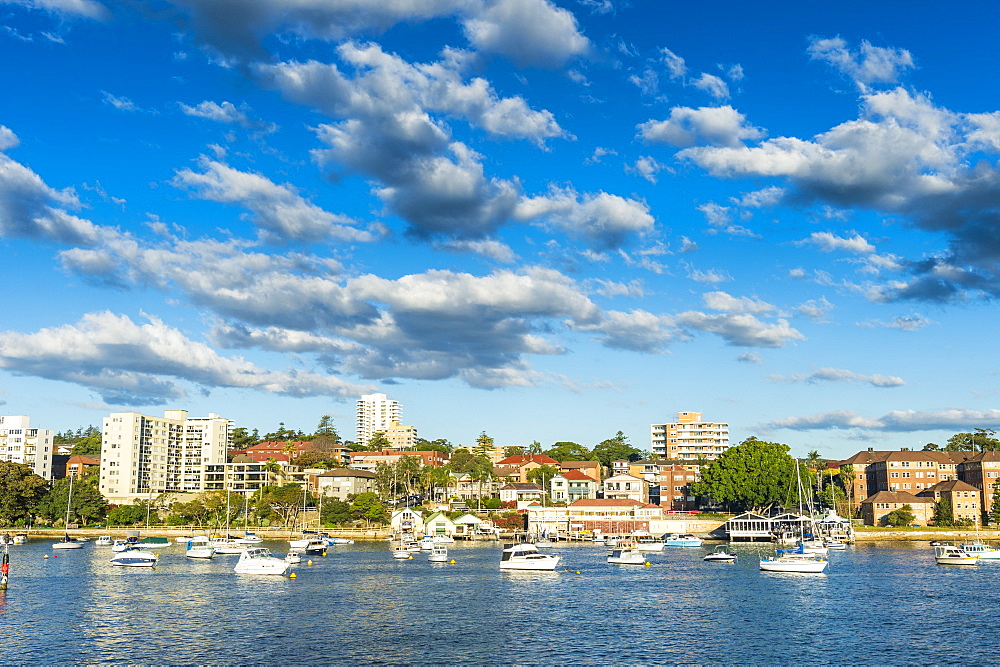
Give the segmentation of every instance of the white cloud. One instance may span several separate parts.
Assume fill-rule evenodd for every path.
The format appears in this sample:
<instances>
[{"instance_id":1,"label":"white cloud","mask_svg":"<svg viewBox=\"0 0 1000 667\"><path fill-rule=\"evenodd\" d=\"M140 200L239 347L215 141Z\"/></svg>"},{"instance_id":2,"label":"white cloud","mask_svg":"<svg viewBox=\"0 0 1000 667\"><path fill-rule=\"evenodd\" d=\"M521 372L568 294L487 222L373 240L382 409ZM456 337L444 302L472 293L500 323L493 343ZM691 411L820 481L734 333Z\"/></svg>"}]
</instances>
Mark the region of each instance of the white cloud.
<instances>
[{"instance_id":1,"label":"white cloud","mask_svg":"<svg viewBox=\"0 0 1000 667\"><path fill-rule=\"evenodd\" d=\"M668 73L672 79L680 79L686 76L687 68L684 59L667 48L662 48L660 52L662 61L667 68Z\"/></svg>"},{"instance_id":2,"label":"white cloud","mask_svg":"<svg viewBox=\"0 0 1000 667\"><path fill-rule=\"evenodd\" d=\"M111 14L104 5L93 0L2 0L6 3L16 4L64 15L69 15L92 19L103 20L110 18Z\"/></svg>"},{"instance_id":3,"label":"white cloud","mask_svg":"<svg viewBox=\"0 0 1000 667\"><path fill-rule=\"evenodd\" d=\"M729 106L701 107L697 109L686 107L672 107L668 120L661 121L651 120L637 126L638 135L645 143L666 144L678 147L686 147L704 144L720 147L728 147L734 150L743 146L743 141L761 139L764 135L762 130L746 124L745 116Z\"/></svg>"},{"instance_id":4,"label":"white cloud","mask_svg":"<svg viewBox=\"0 0 1000 667\"><path fill-rule=\"evenodd\" d=\"M813 38L807 50L811 58L825 62L853 80L860 90L866 91L869 85L875 83L891 84L897 82L904 71L914 67L913 57L907 50L873 46L866 40L862 41L859 50L852 51L841 37L827 39Z\"/></svg>"},{"instance_id":5,"label":"white cloud","mask_svg":"<svg viewBox=\"0 0 1000 667\"><path fill-rule=\"evenodd\" d=\"M870 254L875 252L875 248L865 239L856 233L850 237L841 237L828 232L815 232L806 239L799 241L797 245L813 244L825 252L844 251L856 254Z\"/></svg>"},{"instance_id":6,"label":"white cloud","mask_svg":"<svg viewBox=\"0 0 1000 667\"><path fill-rule=\"evenodd\" d=\"M207 345L190 340L179 330L169 327L153 316L146 324L137 324L126 316L101 312L87 314L75 324L43 329L35 333L0 332L0 366L10 371L82 385L99 393L107 403L122 405L139 405L165 402L185 395L185 391L170 379L184 380L208 389L219 387L248 388L271 393L299 396L319 395L349 397L367 389L329 376L300 370L273 371L262 369L240 358L223 358Z\"/></svg>"},{"instance_id":7,"label":"white cloud","mask_svg":"<svg viewBox=\"0 0 1000 667\"><path fill-rule=\"evenodd\" d=\"M357 228L355 221L345 216L330 213L302 198L291 185L277 185L262 175L239 171L219 162L203 157L199 162L201 174L185 168L177 172L173 182L175 186L188 188L198 197L212 201L242 205L253 212L252 220L255 224L280 239L319 240L325 239L346 241L367 242L376 240L381 234Z\"/></svg>"},{"instance_id":8,"label":"white cloud","mask_svg":"<svg viewBox=\"0 0 1000 667\"><path fill-rule=\"evenodd\" d=\"M703 294L703 299L707 307L715 310L730 313L741 313L764 314L776 311L775 306L755 298L745 297L735 297L725 292L717 291Z\"/></svg>"},{"instance_id":9,"label":"white cloud","mask_svg":"<svg viewBox=\"0 0 1000 667\"><path fill-rule=\"evenodd\" d=\"M699 78L691 82L694 87L706 92L717 100L724 100L729 98L730 94L728 86L721 78L707 73L703 73Z\"/></svg>"},{"instance_id":10,"label":"white cloud","mask_svg":"<svg viewBox=\"0 0 1000 667\"><path fill-rule=\"evenodd\" d=\"M838 383L865 384L878 388L893 388L907 385L903 379L895 376L888 376L876 374L866 375L843 369L831 368L821 368L808 374L794 374L788 377L772 376L771 379L781 382L814 384L825 383Z\"/></svg>"},{"instance_id":11,"label":"white cloud","mask_svg":"<svg viewBox=\"0 0 1000 667\"><path fill-rule=\"evenodd\" d=\"M915 331L936 323L920 314L911 314L913 315L897 316L888 321L874 320L863 322L859 322L858 325L865 328L882 327L880 328L896 329L902 331Z\"/></svg>"},{"instance_id":12,"label":"white cloud","mask_svg":"<svg viewBox=\"0 0 1000 667\"><path fill-rule=\"evenodd\" d=\"M909 432L933 430L966 430L977 427L993 429L1000 420L1000 410L973 410L958 408L952 408L943 411L933 412L908 410L904 411L892 411L880 417L863 417L855 412L844 410L834 411L799 417L791 417L770 422L769 426L776 429L807 430L836 430L857 428L868 430L890 432Z\"/></svg>"},{"instance_id":13,"label":"white cloud","mask_svg":"<svg viewBox=\"0 0 1000 667\"><path fill-rule=\"evenodd\" d=\"M602 248L613 248L621 246L633 237L642 237L652 232L655 220L649 213L649 207L643 202L601 192L596 194L589 193L582 195L570 189L553 189L549 195L523 199L515 211L516 218L523 221L542 220L572 237L583 239Z\"/></svg>"},{"instance_id":14,"label":"white cloud","mask_svg":"<svg viewBox=\"0 0 1000 667\"><path fill-rule=\"evenodd\" d=\"M558 67L571 58L587 54L590 49L590 41L579 32L575 17L568 11L557 6L547 0L495 0L480 4L482 9L466 17L463 21L466 37L481 52L505 56L520 66Z\"/></svg>"},{"instance_id":15,"label":"white cloud","mask_svg":"<svg viewBox=\"0 0 1000 667\"><path fill-rule=\"evenodd\" d=\"M666 167L651 156L640 156L634 165L626 165L624 170L628 173L633 173L640 176L649 182L655 184L657 183L656 174Z\"/></svg>"},{"instance_id":16,"label":"white cloud","mask_svg":"<svg viewBox=\"0 0 1000 667\"><path fill-rule=\"evenodd\" d=\"M576 325L577 330L601 334L598 338L602 344L610 348L651 353L661 353L674 340L685 337L683 333L677 329L670 317L653 314L643 310L635 310L628 312L608 311L600 322L589 324Z\"/></svg>"}]
</instances>

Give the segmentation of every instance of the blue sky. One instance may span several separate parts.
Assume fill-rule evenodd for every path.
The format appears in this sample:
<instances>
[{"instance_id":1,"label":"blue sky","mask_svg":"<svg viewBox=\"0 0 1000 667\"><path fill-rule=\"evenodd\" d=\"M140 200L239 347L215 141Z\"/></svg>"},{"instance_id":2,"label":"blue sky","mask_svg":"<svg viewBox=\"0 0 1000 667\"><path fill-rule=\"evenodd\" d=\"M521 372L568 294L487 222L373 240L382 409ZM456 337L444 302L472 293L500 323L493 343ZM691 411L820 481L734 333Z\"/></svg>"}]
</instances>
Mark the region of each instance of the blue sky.
<instances>
[{"instance_id":1,"label":"blue sky","mask_svg":"<svg viewBox=\"0 0 1000 667\"><path fill-rule=\"evenodd\" d=\"M571 440L591 447L622 429L639 448L649 448L649 427L688 409L729 424L734 443L753 435L838 459L862 449L918 448L961 431L999 426L994 302L1000 291L1000 70L995 65L998 3L836 3L679 3L603 0L131 0L0 0L5 93L0 99L0 413L31 415L35 425L59 430L97 423L112 410L216 412L252 429L311 428L330 413L343 437L354 437L354 402L361 393L383 392L402 403L404 420L425 436L469 445L484 430L503 446Z\"/></svg>"}]
</instances>

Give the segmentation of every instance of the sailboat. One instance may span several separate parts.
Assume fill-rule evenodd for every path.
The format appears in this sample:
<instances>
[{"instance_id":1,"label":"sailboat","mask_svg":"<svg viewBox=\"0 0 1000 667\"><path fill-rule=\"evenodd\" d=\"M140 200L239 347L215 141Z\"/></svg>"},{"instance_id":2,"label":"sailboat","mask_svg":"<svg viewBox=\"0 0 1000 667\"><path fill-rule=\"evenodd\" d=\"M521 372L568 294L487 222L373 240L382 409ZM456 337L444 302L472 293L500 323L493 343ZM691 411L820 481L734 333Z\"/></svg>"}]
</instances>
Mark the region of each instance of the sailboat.
<instances>
[{"instance_id":1,"label":"sailboat","mask_svg":"<svg viewBox=\"0 0 1000 667\"><path fill-rule=\"evenodd\" d=\"M69 536L68 531L73 488L74 475L70 475L70 482L65 519L64 525L66 531L63 539L59 542L54 543L51 548L55 549L65 550L68 549L81 549L84 543Z\"/></svg>"},{"instance_id":2,"label":"sailboat","mask_svg":"<svg viewBox=\"0 0 1000 667\"><path fill-rule=\"evenodd\" d=\"M210 542L215 554L229 555L232 554L241 554L246 550L247 545L237 543L237 541L231 537L229 532L230 514L230 489L227 490L226 534L224 538L215 538Z\"/></svg>"},{"instance_id":3,"label":"sailboat","mask_svg":"<svg viewBox=\"0 0 1000 667\"><path fill-rule=\"evenodd\" d=\"M778 549L773 556L762 557L759 562L759 569L763 571L776 572L821 573L827 568L828 560L818 553L811 553L806 550L803 523L800 521L800 542L797 548L793 550L784 550ZM802 501L803 491L798 459L795 463L796 468L797 490L799 500L800 512Z\"/></svg>"}]
</instances>

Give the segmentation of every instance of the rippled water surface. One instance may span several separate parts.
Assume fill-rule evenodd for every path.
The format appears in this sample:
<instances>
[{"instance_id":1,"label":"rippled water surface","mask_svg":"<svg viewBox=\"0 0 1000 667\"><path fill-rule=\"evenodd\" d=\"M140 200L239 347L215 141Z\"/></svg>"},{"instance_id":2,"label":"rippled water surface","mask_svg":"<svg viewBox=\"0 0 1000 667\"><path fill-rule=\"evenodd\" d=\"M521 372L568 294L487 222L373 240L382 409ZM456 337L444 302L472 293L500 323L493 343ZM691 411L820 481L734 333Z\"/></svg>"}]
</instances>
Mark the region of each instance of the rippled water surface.
<instances>
[{"instance_id":1,"label":"rippled water surface","mask_svg":"<svg viewBox=\"0 0 1000 667\"><path fill-rule=\"evenodd\" d=\"M409 561L393 561L387 542L331 547L327 555L293 567L296 578L234 574L235 556L219 556L208 562L189 561L180 545L162 549L160 563L154 570L110 566L111 548L89 545L78 551L52 551L51 540L34 539L27 545L11 546L11 581L7 593L0 593L0 663L185 663L189 664L448 663L766 663L1000 664L997 640L1000 561L969 567L936 566L931 549L922 543L863 544L832 555L828 572L821 575L761 573L756 564L763 547L739 546L737 564L702 562L706 549L674 549L648 556L652 567L607 565L603 548L591 545L561 545L551 550L563 556L563 565L554 573L499 572L497 543L454 544L449 551L456 564L429 564L424 551ZM284 543L267 543L280 556L287 550Z\"/></svg>"}]
</instances>

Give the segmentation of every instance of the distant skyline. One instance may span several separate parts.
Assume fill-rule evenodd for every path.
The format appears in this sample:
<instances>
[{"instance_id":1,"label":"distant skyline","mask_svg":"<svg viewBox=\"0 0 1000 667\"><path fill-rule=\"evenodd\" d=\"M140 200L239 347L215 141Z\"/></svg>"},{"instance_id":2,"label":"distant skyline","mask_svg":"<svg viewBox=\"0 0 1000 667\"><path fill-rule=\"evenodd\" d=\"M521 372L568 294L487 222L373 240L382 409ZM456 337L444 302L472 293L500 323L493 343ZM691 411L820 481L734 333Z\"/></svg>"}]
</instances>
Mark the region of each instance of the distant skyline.
<instances>
[{"instance_id":1,"label":"distant skyline","mask_svg":"<svg viewBox=\"0 0 1000 667\"><path fill-rule=\"evenodd\" d=\"M649 427L689 410L729 425L733 445L752 435L837 459L865 449L917 449L962 431L1000 427L995 301L1000 292L1000 71L996 66L1000 3L675 4L646 0L0 0L5 87L0 116L0 414L30 415L33 425L58 431L95 424L112 411L218 413L262 434L284 425L309 432L329 413L343 438L353 437L355 400L374 391L401 402L403 419L424 437L470 446L483 430L501 446L574 441L590 448L622 430L639 449L649 450Z\"/></svg>"}]
</instances>

